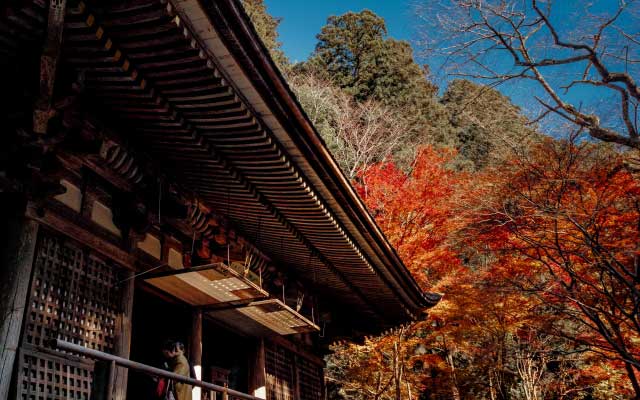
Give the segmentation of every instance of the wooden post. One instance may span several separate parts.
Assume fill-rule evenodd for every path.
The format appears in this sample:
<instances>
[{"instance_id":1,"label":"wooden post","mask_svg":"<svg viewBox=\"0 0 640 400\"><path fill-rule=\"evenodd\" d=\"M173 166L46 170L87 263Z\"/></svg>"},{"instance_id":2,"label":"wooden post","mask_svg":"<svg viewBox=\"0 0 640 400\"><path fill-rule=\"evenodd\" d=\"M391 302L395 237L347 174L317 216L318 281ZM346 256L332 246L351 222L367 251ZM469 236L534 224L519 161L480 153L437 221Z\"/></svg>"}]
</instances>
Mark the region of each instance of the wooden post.
<instances>
[{"instance_id":1,"label":"wooden post","mask_svg":"<svg viewBox=\"0 0 640 400\"><path fill-rule=\"evenodd\" d=\"M56 79L58 64L62 47L64 22L66 11L66 0L49 0L49 8L46 39L42 55L40 61L40 93L36 100L34 109L33 120L33 128L34 132L41 134L47 133L49 120L55 115L54 102L54 86Z\"/></svg>"},{"instance_id":2,"label":"wooden post","mask_svg":"<svg viewBox=\"0 0 640 400\"><path fill-rule=\"evenodd\" d=\"M189 345L190 353L189 360L195 371L197 380L202 380L202 310L197 309L192 312L192 322L190 342L190 347ZM192 400L200 400L202 389L197 387L193 389L192 396Z\"/></svg>"},{"instance_id":3,"label":"wooden post","mask_svg":"<svg viewBox=\"0 0 640 400\"><path fill-rule=\"evenodd\" d=\"M258 398L267 399L265 355L265 344L264 339L259 339L255 347L255 351L250 361L249 393Z\"/></svg>"},{"instance_id":4,"label":"wooden post","mask_svg":"<svg viewBox=\"0 0 640 400\"><path fill-rule=\"evenodd\" d=\"M130 354L134 289L133 271L126 271L122 278L121 303L121 312L118 316L116 322L116 331L114 347L114 355L125 358L129 358ZM117 400L125 400L127 396L128 369L123 367L115 367L113 374L113 384L110 399Z\"/></svg>"},{"instance_id":5,"label":"wooden post","mask_svg":"<svg viewBox=\"0 0 640 400\"><path fill-rule=\"evenodd\" d=\"M0 400L7 400L18 349L33 265L38 228L37 222L23 217L24 211L20 212L14 209L0 211L0 217L3 221L0 225L0 380Z\"/></svg>"},{"instance_id":6,"label":"wooden post","mask_svg":"<svg viewBox=\"0 0 640 400\"><path fill-rule=\"evenodd\" d=\"M114 361L105 361L99 360L95 362L93 372L93 378L90 398L93 400L111 400L114 392L115 380L116 373L118 368Z\"/></svg>"},{"instance_id":7,"label":"wooden post","mask_svg":"<svg viewBox=\"0 0 640 400\"><path fill-rule=\"evenodd\" d=\"M294 381L295 379L294 388L294 395L296 399L300 399L300 379L301 377L299 367L299 360L300 356L294 352L293 356L294 362L292 367L294 371Z\"/></svg>"}]
</instances>

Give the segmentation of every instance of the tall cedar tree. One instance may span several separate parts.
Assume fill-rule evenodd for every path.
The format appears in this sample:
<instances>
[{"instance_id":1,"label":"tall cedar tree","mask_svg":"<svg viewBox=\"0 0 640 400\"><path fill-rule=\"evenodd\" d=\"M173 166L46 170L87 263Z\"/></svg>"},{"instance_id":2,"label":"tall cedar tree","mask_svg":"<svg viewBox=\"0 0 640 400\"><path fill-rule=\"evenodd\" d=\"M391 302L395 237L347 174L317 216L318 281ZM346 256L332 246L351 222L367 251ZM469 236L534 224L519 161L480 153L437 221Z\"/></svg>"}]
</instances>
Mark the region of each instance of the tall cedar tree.
<instances>
[{"instance_id":1,"label":"tall cedar tree","mask_svg":"<svg viewBox=\"0 0 640 400\"><path fill-rule=\"evenodd\" d=\"M455 148L459 152L453 163L460 168L476 170L492 163L514 148L519 148L535 136L534 131L515 105L493 88L475 84L465 80L456 80L451 83L440 100L436 97L438 88L427 79L427 68L416 64L409 43L388 37L384 19L368 10L330 17L318 36L319 41L309 61L296 67L297 71L311 72L341 88L354 97L355 101L376 100L395 109L398 120L407 125L406 142L393 151L393 155L398 165L405 169L415 157L415 149L423 145L430 145Z\"/></svg>"},{"instance_id":2,"label":"tall cedar tree","mask_svg":"<svg viewBox=\"0 0 640 400\"><path fill-rule=\"evenodd\" d=\"M399 41L387 36L387 30L384 19L367 9L357 13L349 12L340 16L331 16L317 37L319 42L307 66L323 74L338 86L348 91L357 100L376 99L392 106L400 106L415 102L421 98L431 99L438 89L427 80L427 71L415 63L411 46L405 41Z\"/></svg>"},{"instance_id":3,"label":"tall cedar tree","mask_svg":"<svg viewBox=\"0 0 640 400\"><path fill-rule=\"evenodd\" d=\"M247 14L250 18L256 31L269 51L279 68L283 69L287 69L289 62L282 49L279 40L279 36L277 29L282 19L271 16L267 11L263 0L242 0L242 4Z\"/></svg>"},{"instance_id":4,"label":"tall cedar tree","mask_svg":"<svg viewBox=\"0 0 640 400\"><path fill-rule=\"evenodd\" d=\"M387 30L384 19L367 10L330 17L318 36L319 41L314 52L308 61L296 66L296 70L313 73L341 88L354 97L355 101L376 100L392 108L408 123L408 141L394 153L395 158L406 166L415 157L415 150L420 144L433 143L428 137L432 132L433 121L442 116L436 99L437 87L428 80L428 69L415 63L412 49L408 42L396 40L387 36Z\"/></svg>"}]
</instances>

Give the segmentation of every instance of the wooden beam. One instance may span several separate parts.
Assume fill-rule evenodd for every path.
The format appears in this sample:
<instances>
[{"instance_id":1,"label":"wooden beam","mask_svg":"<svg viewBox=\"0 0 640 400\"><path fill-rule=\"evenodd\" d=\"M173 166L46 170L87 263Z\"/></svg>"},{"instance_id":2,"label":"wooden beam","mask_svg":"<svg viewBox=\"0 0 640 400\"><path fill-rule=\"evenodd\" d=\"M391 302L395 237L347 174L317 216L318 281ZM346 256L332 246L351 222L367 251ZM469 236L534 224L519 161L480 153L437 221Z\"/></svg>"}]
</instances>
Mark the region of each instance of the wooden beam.
<instances>
[{"instance_id":1,"label":"wooden beam","mask_svg":"<svg viewBox=\"0 0 640 400\"><path fill-rule=\"evenodd\" d=\"M300 356L298 354L294 354L293 358L294 362L293 368L294 370L294 395L296 399L300 399L300 381L301 377L299 365L299 360Z\"/></svg>"},{"instance_id":2,"label":"wooden beam","mask_svg":"<svg viewBox=\"0 0 640 400\"><path fill-rule=\"evenodd\" d=\"M47 208L43 217L38 216L37 211L30 207L27 211L27 216L56 231L74 239L116 262L122 266L135 271L136 267L136 258L111 241L107 240L96 234L88 222L83 222L82 218L74 218L68 213L61 212L60 208L65 206L56 207L52 204Z\"/></svg>"},{"instance_id":3,"label":"wooden beam","mask_svg":"<svg viewBox=\"0 0 640 400\"><path fill-rule=\"evenodd\" d=\"M122 281L121 304L121 311L116 320L116 334L114 342L114 355L124 358L129 358L130 353L132 324L133 302L135 285L134 274L132 271L127 271ZM125 400L127 396L128 370L123 367L114 367L113 372L113 383L110 400Z\"/></svg>"},{"instance_id":4,"label":"wooden beam","mask_svg":"<svg viewBox=\"0 0 640 400\"><path fill-rule=\"evenodd\" d=\"M40 61L40 92L39 96L36 100L33 118L33 131L42 135L47 132L49 120L55 115L55 110L53 106L54 86L57 73L57 66L59 61L62 45L64 22L67 0L49 0L49 9L46 41Z\"/></svg>"},{"instance_id":5,"label":"wooden beam","mask_svg":"<svg viewBox=\"0 0 640 400\"><path fill-rule=\"evenodd\" d=\"M15 366L16 356L20 341L25 308L28 295L38 230L38 223L19 214L13 210L6 210L1 213L2 219L0 238L0 374L0 400L7 400Z\"/></svg>"}]
</instances>

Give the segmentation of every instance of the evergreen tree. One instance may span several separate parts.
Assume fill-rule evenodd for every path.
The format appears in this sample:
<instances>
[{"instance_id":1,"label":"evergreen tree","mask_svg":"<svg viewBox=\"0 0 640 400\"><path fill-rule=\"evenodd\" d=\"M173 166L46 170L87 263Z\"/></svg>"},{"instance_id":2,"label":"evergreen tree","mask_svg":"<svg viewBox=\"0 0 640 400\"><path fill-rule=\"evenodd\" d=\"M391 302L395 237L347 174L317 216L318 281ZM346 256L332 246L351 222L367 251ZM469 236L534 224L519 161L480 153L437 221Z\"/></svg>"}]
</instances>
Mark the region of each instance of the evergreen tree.
<instances>
[{"instance_id":1,"label":"evergreen tree","mask_svg":"<svg viewBox=\"0 0 640 400\"><path fill-rule=\"evenodd\" d=\"M361 106L345 102L345 95L352 97L358 104L373 100L365 108L385 106L395 115L396 125L406 130L402 142L377 151L376 161L392 154L398 166L406 168L414 161L416 148L426 144L457 149L458 155L452 163L457 168L475 170L504 157L535 135L518 108L507 98L494 89L464 80L452 81L440 99L436 95L437 89L427 78L427 69L415 63L409 43L388 37L384 19L368 10L330 17L318 36L319 41L309 61L297 65L292 72L278 40L277 28L280 20L269 15L263 0L243 0L243 4L257 31L279 67L287 73L293 89L321 134L345 171L352 170L353 162L349 157L342 159L341 151L353 144L343 142L350 139L337 134L341 115L361 115L353 110ZM360 121L362 126L371 126L370 121Z\"/></svg>"},{"instance_id":2,"label":"evergreen tree","mask_svg":"<svg viewBox=\"0 0 640 400\"><path fill-rule=\"evenodd\" d=\"M309 62L304 66L318 73L349 93L358 101L373 99L381 101L390 106L402 106L419 100L432 98L438 89L427 80L427 71L415 63L411 47L408 42L387 37L387 30L384 19L367 9L357 13L349 12L343 15L330 17L318 36L319 42Z\"/></svg>"},{"instance_id":3,"label":"evergreen tree","mask_svg":"<svg viewBox=\"0 0 640 400\"><path fill-rule=\"evenodd\" d=\"M506 97L493 88L466 80L454 80L449 84L442 97L441 102L447 109L449 116L449 122L455 132L455 136L451 139L452 145L458 149L461 161L465 162L473 169L477 169L513 154L513 150L518 150L537 137L534 129L529 126L527 118L521 114L520 109Z\"/></svg>"},{"instance_id":4,"label":"evergreen tree","mask_svg":"<svg viewBox=\"0 0 640 400\"><path fill-rule=\"evenodd\" d=\"M242 0L242 4L247 14L250 18L258 34L269 51L272 57L280 69L286 69L289 63L287 58L281 48L281 42L279 42L279 36L277 30L282 18L276 18L270 15L267 11L263 0Z\"/></svg>"}]
</instances>

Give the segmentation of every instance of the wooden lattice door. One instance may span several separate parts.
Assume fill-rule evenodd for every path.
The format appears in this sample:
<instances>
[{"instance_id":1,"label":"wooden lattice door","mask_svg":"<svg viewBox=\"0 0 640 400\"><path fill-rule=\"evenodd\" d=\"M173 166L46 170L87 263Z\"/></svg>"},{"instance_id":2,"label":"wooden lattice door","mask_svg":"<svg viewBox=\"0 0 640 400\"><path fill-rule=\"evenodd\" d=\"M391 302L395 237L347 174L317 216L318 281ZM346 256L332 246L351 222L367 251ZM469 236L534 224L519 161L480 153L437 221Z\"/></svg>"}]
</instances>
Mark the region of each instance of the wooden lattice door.
<instances>
[{"instance_id":1,"label":"wooden lattice door","mask_svg":"<svg viewBox=\"0 0 640 400\"><path fill-rule=\"evenodd\" d=\"M294 357L293 353L279 346L273 344L265 346L265 363L267 386L267 400L294 400L295 386L295 380Z\"/></svg>"},{"instance_id":2,"label":"wooden lattice door","mask_svg":"<svg viewBox=\"0 0 640 400\"><path fill-rule=\"evenodd\" d=\"M300 400L322 400L323 382L323 368L320 366L298 355L296 362L298 373Z\"/></svg>"},{"instance_id":3,"label":"wooden lattice door","mask_svg":"<svg viewBox=\"0 0 640 400\"><path fill-rule=\"evenodd\" d=\"M46 340L54 338L67 341L93 349L111 353L114 348L116 318L120 312L120 302L121 290L117 287L123 271L119 266L70 240L46 231L42 230L37 243L32 279L20 354L17 386L17 399L24 400L57 399L90 399L93 374L93 361L45 348Z\"/></svg>"},{"instance_id":4,"label":"wooden lattice door","mask_svg":"<svg viewBox=\"0 0 640 400\"><path fill-rule=\"evenodd\" d=\"M265 346L265 361L267 385L267 400L321 400L323 388L323 371L322 367L310 361L304 357L274 343Z\"/></svg>"}]
</instances>

